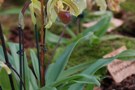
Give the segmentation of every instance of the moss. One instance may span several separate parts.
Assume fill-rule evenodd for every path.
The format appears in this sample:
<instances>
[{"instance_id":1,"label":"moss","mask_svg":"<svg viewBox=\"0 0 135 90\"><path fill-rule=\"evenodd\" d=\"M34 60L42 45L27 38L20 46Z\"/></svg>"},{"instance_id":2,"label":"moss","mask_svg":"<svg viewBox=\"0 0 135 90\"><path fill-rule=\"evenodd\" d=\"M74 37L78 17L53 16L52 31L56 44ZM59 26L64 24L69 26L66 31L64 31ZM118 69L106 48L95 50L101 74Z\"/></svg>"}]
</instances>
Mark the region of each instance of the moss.
<instances>
[{"instance_id":1,"label":"moss","mask_svg":"<svg viewBox=\"0 0 135 90\"><path fill-rule=\"evenodd\" d=\"M103 57L104 55L124 45L129 49L135 49L135 39L127 37L123 37L125 38L116 39L105 41L90 45L89 43L88 45L88 42L83 43L79 44L78 45L75 49L72 54L69 62L69 66L71 66L81 63L91 60L96 60Z\"/></svg>"}]
</instances>

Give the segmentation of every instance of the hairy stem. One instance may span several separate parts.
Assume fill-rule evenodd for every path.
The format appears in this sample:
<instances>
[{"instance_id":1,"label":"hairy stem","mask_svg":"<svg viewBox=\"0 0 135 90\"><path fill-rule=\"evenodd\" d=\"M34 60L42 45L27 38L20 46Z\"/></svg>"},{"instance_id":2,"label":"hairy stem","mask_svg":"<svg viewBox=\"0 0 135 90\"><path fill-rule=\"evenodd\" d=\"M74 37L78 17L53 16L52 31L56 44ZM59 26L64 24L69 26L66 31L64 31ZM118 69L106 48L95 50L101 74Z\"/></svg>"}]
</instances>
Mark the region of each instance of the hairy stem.
<instances>
[{"instance_id":1,"label":"hairy stem","mask_svg":"<svg viewBox=\"0 0 135 90\"><path fill-rule=\"evenodd\" d=\"M45 40L45 36L46 32L45 34L44 21L44 0L40 0L41 2L41 23L42 27L41 25L40 38L40 45L41 49L40 54L40 62L41 76L41 86L44 86L45 84L45 42L46 44Z\"/></svg>"},{"instance_id":2,"label":"hairy stem","mask_svg":"<svg viewBox=\"0 0 135 90\"><path fill-rule=\"evenodd\" d=\"M52 53L51 58L49 62L49 65L51 63L53 59L57 49L58 48L63 36L64 36L64 32L66 31L63 30L57 43Z\"/></svg>"}]
</instances>

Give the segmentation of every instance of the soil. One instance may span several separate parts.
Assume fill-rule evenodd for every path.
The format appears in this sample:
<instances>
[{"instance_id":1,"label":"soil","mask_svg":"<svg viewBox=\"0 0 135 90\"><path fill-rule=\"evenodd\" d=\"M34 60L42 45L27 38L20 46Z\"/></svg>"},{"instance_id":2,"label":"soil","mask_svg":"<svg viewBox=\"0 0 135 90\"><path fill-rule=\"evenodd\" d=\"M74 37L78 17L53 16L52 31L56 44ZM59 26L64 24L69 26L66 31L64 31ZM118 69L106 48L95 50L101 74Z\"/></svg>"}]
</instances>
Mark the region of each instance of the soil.
<instances>
[{"instance_id":1,"label":"soil","mask_svg":"<svg viewBox=\"0 0 135 90\"><path fill-rule=\"evenodd\" d=\"M135 75L130 76L121 82L122 83L117 84L113 81L112 77L109 75L110 76L104 79L103 80L101 83L101 90L135 90Z\"/></svg>"},{"instance_id":2,"label":"soil","mask_svg":"<svg viewBox=\"0 0 135 90\"><path fill-rule=\"evenodd\" d=\"M34 37L34 33L32 29L31 31L31 28L27 26L26 26L23 31L24 31L24 48L34 48L35 46ZM14 27L14 28L10 30L10 34L8 38L9 41L17 43L19 42L19 37L17 27Z\"/></svg>"}]
</instances>

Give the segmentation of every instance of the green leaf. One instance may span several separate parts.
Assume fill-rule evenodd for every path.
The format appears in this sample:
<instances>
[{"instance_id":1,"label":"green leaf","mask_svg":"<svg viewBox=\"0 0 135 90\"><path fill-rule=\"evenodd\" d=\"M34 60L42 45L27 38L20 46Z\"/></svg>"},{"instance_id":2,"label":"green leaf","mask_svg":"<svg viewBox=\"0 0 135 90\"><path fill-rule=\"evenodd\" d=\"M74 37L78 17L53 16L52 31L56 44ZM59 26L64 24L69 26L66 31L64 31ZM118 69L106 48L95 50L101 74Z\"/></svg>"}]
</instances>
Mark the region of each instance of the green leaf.
<instances>
[{"instance_id":1,"label":"green leaf","mask_svg":"<svg viewBox=\"0 0 135 90\"><path fill-rule=\"evenodd\" d=\"M91 65L85 70L82 72L82 74L93 75L96 71L105 66L114 60L118 58L132 57L135 56L134 52L135 52L134 50L127 50L125 51L124 51L118 55L114 57L102 59L97 60L96 62ZM83 90L84 84L72 84L74 85L70 86L69 90Z\"/></svg>"},{"instance_id":2,"label":"green leaf","mask_svg":"<svg viewBox=\"0 0 135 90\"><path fill-rule=\"evenodd\" d=\"M78 78L78 80L83 78L85 76L81 75L77 74L79 75L75 75L63 78L63 79L58 80L52 84L54 85L52 86L56 87L60 85L65 83L69 83L71 80L73 83L73 80L77 80Z\"/></svg>"},{"instance_id":3,"label":"green leaf","mask_svg":"<svg viewBox=\"0 0 135 90\"><path fill-rule=\"evenodd\" d=\"M0 47L0 61L5 62L5 60L3 50L1 46Z\"/></svg>"},{"instance_id":4,"label":"green leaf","mask_svg":"<svg viewBox=\"0 0 135 90\"><path fill-rule=\"evenodd\" d=\"M98 22L96 22L98 23L93 26L87 29L83 32L81 33L84 35L85 35L90 32L95 32L95 35L99 37L103 36L107 30L109 26L111 18L112 18L112 13L108 12L106 12L102 19Z\"/></svg>"},{"instance_id":5,"label":"green leaf","mask_svg":"<svg viewBox=\"0 0 135 90\"><path fill-rule=\"evenodd\" d=\"M35 73L37 78L38 78L38 81L40 81L39 66L39 63L37 62L39 62L37 57L34 51L34 50L31 49L30 52L31 59L34 70Z\"/></svg>"},{"instance_id":6,"label":"green leaf","mask_svg":"<svg viewBox=\"0 0 135 90\"><path fill-rule=\"evenodd\" d=\"M64 70L65 66L66 65L68 60L70 56L72 51L73 51L73 49L77 43L73 43L67 47L61 56L62 57L59 57L56 61L56 63L52 64L50 64L52 65L48 67L51 68L47 70L46 79L46 84L50 84L57 80L57 79L62 71Z\"/></svg>"},{"instance_id":7,"label":"green leaf","mask_svg":"<svg viewBox=\"0 0 135 90\"><path fill-rule=\"evenodd\" d=\"M13 82L14 84L15 90L19 90L19 81L20 80L16 79L16 77L15 73L12 73ZM28 90L27 88L26 90Z\"/></svg>"},{"instance_id":8,"label":"green leaf","mask_svg":"<svg viewBox=\"0 0 135 90\"><path fill-rule=\"evenodd\" d=\"M3 67L0 71L0 85L2 88L2 90L11 90L11 87L8 75L5 69Z\"/></svg>"},{"instance_id":9,"label":"green leaf","mask_svg":"<svg viewBox=\"0 0 135 90\"><path fill-rule=\"evenodd\" d=\"M30 83L32 89L29 90L38 90L39 88L37 84L37 83L36 79L32 71L29 69L30 80L29 84Z\"/></svg>"},{"instance_id":10,"label":"green leaf","mask_svg":"<svg viewBox=\"0 0 135 90\"><path fill-rule=\"evenodd\" d=\"M78 81L74 81L77 83L86 84L93 84L99 86L100 86L100 82L98 81L97 77L89 75L83 74L82 74L84 78L84 79Z\"/></svg>"},{"instance_id":11,"label":"green leaf","mask_svg":"<svg viewBox=\"0 0 135 90\"><path fill-rule=\"evenodd\" d=\"M19 49L18 46L18 44L12 43L8 43L8 45L11 51L11 54L13 58L14 68L16 68L17 72L19 73L19 55L17 53Z\"/></svg>"},{"instance_id":12,"label":"green leaf","mask_svg":"<svg viewBox=\"0 0 135 90\"><path fill-rule=\"evenodd\" d=\"M68 27L66 25L66 32L73 38L77 37L76 36L74 32Z\"/></svg>"},{"instance_id":13,"label":"green leaf","mask_svg":"<svg viewBox=\"0 0 135 90\"><path fill-rule=\"evenodd\" d=\"M31 90L29 89L30 87L30 82L29 84L31 76L30 75L30 71L31 71L28 65L27 56L26 58L26 53L24 53L24 63L25 67L24 65L25 73L25 86L26 90Z\"/></svg>"},{"instance_id":14,"label":"green leaf","mask_svg":"<svg viewBox=\"0 0 135 90\"><path fill-rule=\"evenodd\" d=\"M0 45L0 61L5 62L5 59L2 47ZM15 63L12 56L8 53L7 52L9 61L14 67L15 65Z\"/></svg>"},{"instance_id":15,"label":"green leaf","mask_svg":"<svg viewBox=\"0 0 135 90\"><path fill-rule=\"evenodd\" d=\"M20 6L19 8L9 8L6 10L2 10L0 11L0 15L11 15L18 14L21 10ZM27 14L29 13L28 11Z\"/></svg>"},{"instance_id":16,"label":"green leaf","mask_svg":"<svg viewBox=\"0 0 135 90\"><path fill-rule=\"evenodd\" d=\"M92 75L98 70L109 63L116 59L117 58L112 57L114 58L102 59L100 59L98 60L87 68L87 69L82 72L82 74ZM74 84L72 85L71 85L69 90L83 90L84 84Z\"/></svg>"},{"instance_id":17,"label":"green leaf","mask_svg":"<svg viewBox=\"0 0 135 90\"><path fill-rule=\"evenodd\" d=\"M58 90L56 88L47 86L40 89L41 90Z\"/></svg>"},{"instance_id":18,"label":"green leaf","mask_svg":"<svg viewBox=\"0 0 135 90\"><path fill-rule=\"evenodd\" d=\"M94 84L90 84L86 86L86 90L94 90L95 85Z\"/></svg>"},{"instance_id":19,"label":"green leaf","mask_svg":"<svg viewBox=\"0 0 135 90\"><path fill-rule=\"evenodd\" d=\"M84 74L79 74L75 75L63 78L63 79L57 81L52 85L56 87L62 84L67 83L73 82L77 83L90 84L90 83L95 84L99 86L100 86L100 84L98 80L97 81L96 77Z\"/></svg>"},{"instance_id":20,"label":"green leaf","mask_svg":"<svg viewBox=\"0 0 135 90\"><path fill-rule=\"evenodd\" d=\"M126 50L122 52L118 55L117 55L119 59L123 60L134 60L135 56L135 50ZM130 58L131 59L129 59L129 58Z\"/></svg>"},{"instance_id":21,"label":"green leaf","mask_svg":"<svg viewBox=\"0 0 135 90\"><path fill-rule=\"evenodd\" d=\"M68 90L83 90L84 85L82 84L74 84L70 86Z\"/></svg>"},{"instance_id":22,"label":"green leaf","mask_svg":"<svg viewBox=\"0 0 135 90\"><path fill-rule=\"evenodd\" d=\"M89 39L89 38L91 35L91 33L87 34L89 35L84 36L79 39L77 40L79 41L74 42L67 46L67 47L60 57L55 60L56 62L50 65L48 71L47 69L46 78L46 84L50 84L57 80L59 78L60 79L59 75L62 73L68 61L73 50L77 44L79 42L83 40L84 42L85 39Z\"/></svg>"},{"instance_id":23,"label":"green leaf","mask_svg":"<svg viewBox=\"0 0 135 90\"><path fill-rule=\"evenodd\" d=\"M61 78L72 75L81 71L85 69L89 66L91 62L87 62L79 65L77 65L68 69L64 71L63 72L60 76Z\"/></svg>"},{"instance_id":24,"label":"green leaf","mask_svg":"<svg viewBox=\"0 0 135 90\"><path fill-rule=\"evenodd\" d=\"M100 59L98 60L87 68L87 69L82 72L84 74L93 75L96 71L105 66L117 58L115 57L111 57L113 58Z\"/></svg>"}]
</instances>

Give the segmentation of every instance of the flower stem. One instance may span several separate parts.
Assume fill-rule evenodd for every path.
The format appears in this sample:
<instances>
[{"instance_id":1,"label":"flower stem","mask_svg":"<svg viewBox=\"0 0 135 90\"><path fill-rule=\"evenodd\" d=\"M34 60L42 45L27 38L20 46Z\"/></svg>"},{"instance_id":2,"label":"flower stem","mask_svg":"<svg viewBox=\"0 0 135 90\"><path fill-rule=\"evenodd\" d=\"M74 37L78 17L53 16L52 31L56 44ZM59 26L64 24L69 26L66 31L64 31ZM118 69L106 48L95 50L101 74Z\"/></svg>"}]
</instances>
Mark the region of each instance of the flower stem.
<instances>
[{"instance_id":1,"label":"flower stem","mask_svg":"<svg viewBox=\"0 0 135 90\"><path fill-rule=\"evenodd\" d=\"M44 86L45 84L45 46L46 42L45 41L45 37L46 31L44 27L45 27L44 24L44 0L40 0L41 2L41 23L42 27L41 25L40 38L40 45L41 49L40 54L40 62L41 76L41 86Z\"/></svg>"}]
</instances>

